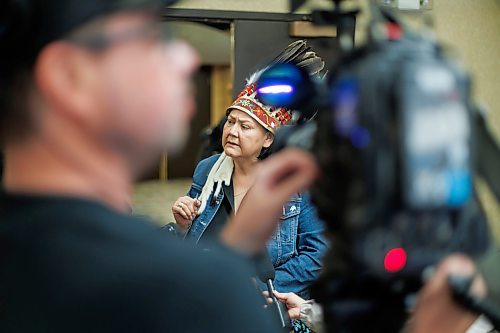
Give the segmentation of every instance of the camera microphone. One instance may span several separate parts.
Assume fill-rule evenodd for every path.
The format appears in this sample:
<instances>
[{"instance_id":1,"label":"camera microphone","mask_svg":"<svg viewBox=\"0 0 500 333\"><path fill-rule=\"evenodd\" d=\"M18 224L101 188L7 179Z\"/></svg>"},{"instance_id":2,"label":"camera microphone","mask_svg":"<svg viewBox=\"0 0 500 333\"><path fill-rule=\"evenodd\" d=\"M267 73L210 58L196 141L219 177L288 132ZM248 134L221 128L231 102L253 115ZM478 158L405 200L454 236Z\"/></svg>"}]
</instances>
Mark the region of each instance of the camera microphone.
<instances>
[{"instance_id":1,"label":"camera microphone","mask_svg":"<svg viewBox=\"0 0 500 333\"><path fill-rule=\"evenodd\" d=\"M279 318L281 327L290 327L290 320L286 306L279 301L274 294L274 287L273 282L275 278L275 271L267 252L264 251L255 257L255 264L258 277L262 282L266 284L269 295L273 302L270 306L272 307L277 314Z\"/></svg>"}]
</instances>

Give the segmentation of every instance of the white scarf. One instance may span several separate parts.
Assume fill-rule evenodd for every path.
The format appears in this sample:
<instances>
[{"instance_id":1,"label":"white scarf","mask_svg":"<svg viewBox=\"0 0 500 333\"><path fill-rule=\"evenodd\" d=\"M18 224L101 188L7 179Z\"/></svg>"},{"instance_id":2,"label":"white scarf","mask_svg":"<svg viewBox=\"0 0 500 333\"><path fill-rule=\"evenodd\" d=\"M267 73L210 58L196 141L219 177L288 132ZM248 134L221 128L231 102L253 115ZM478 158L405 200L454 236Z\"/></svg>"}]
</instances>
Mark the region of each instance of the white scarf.
<instances>
[{"instance_id":1,"label":"white scarf","mask_svg":"<svg viewBox=\"0 0 500 333\"><path fill-rule=\"evenodd\" d=\"M213 195L214 200L218 196L222 188L223 183L228 187L231 183L232 174L234 169L234 164L232 158L228 156L223 152L222 153L210 171L206 182L198 199L201 203L200 207L198 211L197 215L200 215L205 209L207 205L208 199L210 195L215 184L217 184L216 189Z\"/></svg>"}]
</instances>

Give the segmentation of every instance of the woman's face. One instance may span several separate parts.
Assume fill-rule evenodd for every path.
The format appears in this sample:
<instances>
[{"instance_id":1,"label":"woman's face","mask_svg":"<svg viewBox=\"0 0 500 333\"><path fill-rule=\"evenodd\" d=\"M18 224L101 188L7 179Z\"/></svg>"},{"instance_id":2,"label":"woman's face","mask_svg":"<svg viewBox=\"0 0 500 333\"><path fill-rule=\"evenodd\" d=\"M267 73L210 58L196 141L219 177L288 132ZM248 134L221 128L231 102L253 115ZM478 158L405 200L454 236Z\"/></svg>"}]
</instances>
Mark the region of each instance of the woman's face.
<instances>
[{"instance_id":1,"label":"woman's face","mask_svg":"<svg viewBox=\"0 0 500 333\"><path fill-rule=\"evenodd\" d=\"M242 111L235 109L233 109L229 114L223 129L222 143L225 154L233 158L243 158L254 159L258 158L262 148L267 148L273 143L273 135L267 131L254 119L249 115Z\"/></svg>"}]
</instances>

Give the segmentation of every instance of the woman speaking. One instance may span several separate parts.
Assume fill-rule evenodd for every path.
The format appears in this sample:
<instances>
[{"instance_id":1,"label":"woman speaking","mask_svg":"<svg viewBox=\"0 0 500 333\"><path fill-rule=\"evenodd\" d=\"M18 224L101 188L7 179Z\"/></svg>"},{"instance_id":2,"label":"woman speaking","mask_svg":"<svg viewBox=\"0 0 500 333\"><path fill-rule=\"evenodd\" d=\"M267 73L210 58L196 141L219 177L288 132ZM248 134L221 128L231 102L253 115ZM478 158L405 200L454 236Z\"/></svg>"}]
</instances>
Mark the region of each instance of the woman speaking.
<instances>
[{"instance_id":1,"label":"woman speaking","mask_svg":"<svg viewBox=\"0 0 500 333\"><path fill-rule=\"evenodd\" d=\"M253 75L245 88L227 110L227 120L223 127L222 140L223 152L201 161L194 172L192 185L187 195L178 199L172 208L177 224L185 233L185 238L203 246L208 246L204 241L217 238L231 214L237 214L240 205L246 194L256 181L256 171L260 160L265 157L274 139L275 132L279 127L288 123L292 119L290 110L270 107L261 103L257 98L256 83L257 75ZM308 193L296 193L283 207L279 228L267 245L268 254L275 269L274 287L281 292L293 292L305 299L309 299L309 286L317 277L321 269L321 259L327 248L326 241L322 234L324 225L318 218ZM296 65L305 60L312 67L303 66L312 74L316 74L323 68L324 62L307 48L304 42L298 41L288 47L279 57L288 52L293 54Z\"/></svg>"}]
</instances>

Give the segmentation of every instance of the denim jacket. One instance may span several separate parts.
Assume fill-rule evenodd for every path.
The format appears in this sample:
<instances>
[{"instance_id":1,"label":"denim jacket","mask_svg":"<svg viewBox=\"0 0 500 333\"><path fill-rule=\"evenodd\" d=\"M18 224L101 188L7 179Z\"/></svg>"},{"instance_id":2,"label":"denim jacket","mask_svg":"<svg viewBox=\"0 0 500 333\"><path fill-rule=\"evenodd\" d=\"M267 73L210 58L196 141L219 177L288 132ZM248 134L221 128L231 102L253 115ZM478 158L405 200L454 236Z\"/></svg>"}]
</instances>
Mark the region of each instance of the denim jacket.
<instances>
[{"instance_id":1,"label":"denim jacket","mask_svg":"<svg viewBox=\"0 0 500 333\"><path fill-rule=\"evenodd\" d=\"M327 251L327 242L322 233L324 229L323 223L319 219L307 193L301 193L293 196L283 207L279 228L267 245L268 252L276 273L274 283L276 289L281 292L293 292L306 299L309 299L309 288L320 272L322 256ZM224 191L221 191L215 201L215 205L210 205L213 194L209 197L207 206L203 212L195 218L190 229L186 234L185 239L198 243L218 210L224 197ZM206 181L210 171L220 155L215 155L200 162L194 172L192 185L188 193L190 197L195 198L199 196Z\"/></svg>"}]
</instances>

